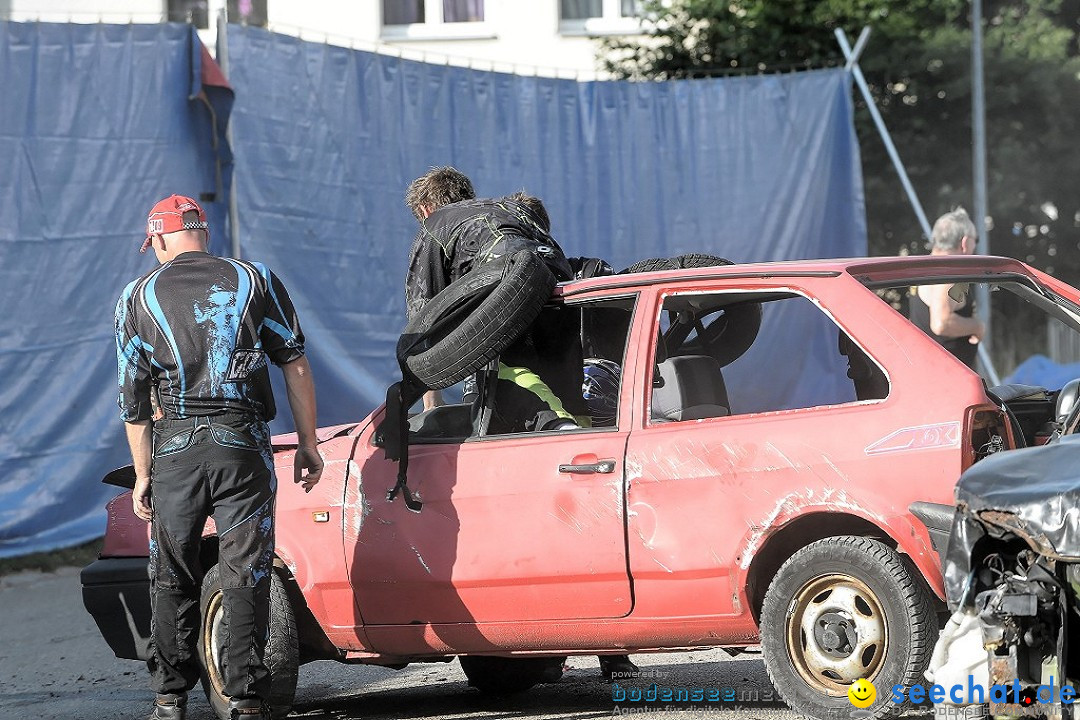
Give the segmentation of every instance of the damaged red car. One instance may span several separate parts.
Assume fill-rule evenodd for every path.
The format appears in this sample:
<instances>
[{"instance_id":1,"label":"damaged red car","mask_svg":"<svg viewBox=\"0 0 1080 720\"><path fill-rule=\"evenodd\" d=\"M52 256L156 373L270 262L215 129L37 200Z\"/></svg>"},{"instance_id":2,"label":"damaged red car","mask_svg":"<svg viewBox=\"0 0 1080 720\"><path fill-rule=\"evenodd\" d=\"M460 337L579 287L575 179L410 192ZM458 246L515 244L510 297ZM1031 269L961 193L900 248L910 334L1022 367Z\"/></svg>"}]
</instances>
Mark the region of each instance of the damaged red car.
<instances>
[{"instance_id":1,"label":"damaged red car","mask_svg":"<svg viewBox=\"0 0 1080 720\"><path fill-rule=\"evenodd\" d=\"M949 533L954 485L964 469L995 451L1035 443L1054 414L1054 389L991 388L894 308L912 285L949 283L962 292L979 283L1076 332L1080 331L1080 293L1018 261L1000 258L926 257L738 265L617 275L561 284L542 312L575 313L590 360L614 365L614 410L587 428L499 435L487 431L488 408L462 403L445 405L410 417L408 484L422 511L387 497L399 470L382 448L383 407L357 423L320 430L324 478L309 495L290 482L279 483L270 662L278 713L292 704L298 664L320 658L397 667L458 657L471 683L484 691L518 691L540 681L551 657L761 645L771 680L793 710L818 719L849 711L848 686L863 677L882 687L918 683L929 660L944 603L938 544ZM134 517L127 492L111 501L102 558L83 571L84 602L118 657L144 658L149 631L146 524ZM221 633L220 589L204 584L201 647L208 697L222 707L217 643ZM275 460L282 478L291 478L295 438L275 437ZM211 579L218 546L212 523L203 537L202 562Z\"/></svg>"}]
</instances>

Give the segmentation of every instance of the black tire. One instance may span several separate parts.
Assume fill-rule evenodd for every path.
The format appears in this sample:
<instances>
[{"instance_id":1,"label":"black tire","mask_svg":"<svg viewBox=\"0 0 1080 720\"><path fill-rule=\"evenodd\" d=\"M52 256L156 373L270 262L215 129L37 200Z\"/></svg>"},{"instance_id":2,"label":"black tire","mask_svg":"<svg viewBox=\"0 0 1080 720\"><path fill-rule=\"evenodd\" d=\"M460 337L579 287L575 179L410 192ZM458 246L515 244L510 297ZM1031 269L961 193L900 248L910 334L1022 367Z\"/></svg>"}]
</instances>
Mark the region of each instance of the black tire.
<instances>
[{"instance_id":1,"label":"black tire","mask_svg":"<svg viewBox=\"0 0 1080 720\"><path fill-rule=\"evenodd\" d=\"M925 586L917 571L897 552L873 538L846 536L822 539L799 550L782 565L767 590L760 618L761 641L766 667L775 688L795 712L809 717L822 719L848 715L853 709L846 692L850 684L862 676L877 687L877 699L866 711L866 718L884 718L898 714L905 707L888 701L893 685L909 686L922 681L937 635L937 621ZM803 627L814 627L813 637L808 637ZM847 638L844 647L836 647L839 637ZM836 669L826 666L836 660Z\"/></svg>"},{"instance_id":2,"label":"black tire","mask_svg":"<svg viewBox=\"0 0 1080 720\"><path fill-rule=\"evenodd\" d=\"M507 695L523 692L542 682L550 681L556 668L560 671L565 657L555 658L516 658L481 656L459 656L459 661L470 686L485 694L494 695Z\"/></svg>"},{"instance_id":3,"label":"black tire","mask_svg":"<svg viewBox=\"0 0 1080 720\"><path fill-rule=\"evenodd\" d=\"M717 256L699 253L691 253L668 258L653 258L640 261L621 271L617 274L627 274L679 269L686 269L721 266L734 264L730 260Z\"/></svg>"},{"instance_id":4,"label":"black tire","mask_svg":"<svg viewBox=\"0 0 1080 720\"><path fill-rule=\"evenodd\" d=\"M271 713L273 718L283 718L289 713L294 701L298 677L299 651L296 617L288 598L284 580L275 568L270 577L270 602L269 637L264 658L271 676ZM198 642L198 652L202 667L201 680L203 689L212 708L220 719L230 720L229 698L223 694L223 680L219 664L207 662L214 654L208 654L207 649L220 634L220 624L223 620L221 601L222 594L219 569L216 564L207 572L202 585L200 606L202 619Z\"/></svg>"},{"instance_id":5,"label":"black tire","mask_svg":"<svg viewBox=\"0 0 1080 720\"><path fill-rule=\"evenodd\" d=\"M451 386L482 368L516 340L532 324L551 295L556 283L555 277L543 261L530 251L521 251L481 266L456 281L432 298L407 326L398 344L398 358L427 389L438 390Z\"/></svg>"}]
</instances>

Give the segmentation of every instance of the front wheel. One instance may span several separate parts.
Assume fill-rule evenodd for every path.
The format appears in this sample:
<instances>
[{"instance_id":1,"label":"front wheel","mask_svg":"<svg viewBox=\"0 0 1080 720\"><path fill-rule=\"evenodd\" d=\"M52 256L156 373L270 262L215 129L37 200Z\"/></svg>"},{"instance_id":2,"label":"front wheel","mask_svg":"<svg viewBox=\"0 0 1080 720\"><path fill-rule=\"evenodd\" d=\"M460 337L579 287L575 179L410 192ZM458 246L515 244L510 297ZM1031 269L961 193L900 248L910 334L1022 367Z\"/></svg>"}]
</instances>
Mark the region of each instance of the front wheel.
<instances>
[{"instance_id":1,"label":"front wheel","mask_svg":"<svg viewBox=\"0 0 1080 720\"><path fill-rule=\"evenodd\" d=\"M854 709L847 692L857 680L866 679L876 688L876 698L865 710L867 718L882 718L897 714L904 707L889 701L893 685L908 687L922 680L937 634L936 617L923 582L911 565L896 551L878 541L863 537L846 536L822 539L801 549L784 563L767 589L760 620L762 647L767 669L776 689L796 712L815 718L835 718Z\"/></svg>"},{"instance_id":2,"label":"front wheel","mask_svg":"<svg viewBox=\"0 0 1080 720\"><path fill-rule=\"evenodd\" d=\"M298 635L295 615L289 601L283 579L275 567L270 576L269 636L264 656L265 663L270 673L271 683L270 709L273 718L284 718L289 712L294 701L298 677L299 659ZM201 682L209 703L219 718L230 720L229 697L224 694L224 678L221 660L224 656L225 621L219 568L216 564L207 572L202 585L200 608L202 617L198 644L198 650L202 667Z\"/></svg>"}]
</instances>

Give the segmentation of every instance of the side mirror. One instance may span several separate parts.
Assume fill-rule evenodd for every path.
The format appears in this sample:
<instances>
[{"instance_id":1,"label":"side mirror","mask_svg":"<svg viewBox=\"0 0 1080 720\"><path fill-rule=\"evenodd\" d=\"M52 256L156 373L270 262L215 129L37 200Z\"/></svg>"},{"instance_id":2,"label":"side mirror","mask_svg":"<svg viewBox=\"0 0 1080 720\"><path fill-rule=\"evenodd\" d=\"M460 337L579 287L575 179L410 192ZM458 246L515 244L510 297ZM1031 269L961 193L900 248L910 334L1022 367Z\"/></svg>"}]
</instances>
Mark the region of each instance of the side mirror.
<instances>
[{"instance_id":1,"label":"side mirror","mask_svg":"<svg viewBox=\"0 0 1080 720\"><path fill-rule=\"evenodd\" d=\"M1077 402L1080 397L1080 379L1073 379L1064 385L1057 397L1055 411L1055 418L1057 422L1061 423L1065 421L1076 406Z\"/></svg>"}]
</instances>

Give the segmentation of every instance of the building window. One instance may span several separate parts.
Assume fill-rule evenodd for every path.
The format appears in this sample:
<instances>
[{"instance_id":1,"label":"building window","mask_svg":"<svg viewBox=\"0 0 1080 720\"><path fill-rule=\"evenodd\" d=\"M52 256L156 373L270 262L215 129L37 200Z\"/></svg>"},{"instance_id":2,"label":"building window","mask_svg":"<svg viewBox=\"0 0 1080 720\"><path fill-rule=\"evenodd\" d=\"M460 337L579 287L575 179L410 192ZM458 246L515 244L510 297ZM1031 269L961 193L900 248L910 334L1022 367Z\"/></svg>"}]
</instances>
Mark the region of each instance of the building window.
<instances>
[{"instance_id":1,"label":"building window","mask_svg":"<svg viewBox=\"0 0 1080 720\"><path fill-rule=\"evenodd\" d=\"M563 34L593 35L616 34L629 34L641 32L637 17L640 10L640 0L560 0L560 29Z\"/></svg>"},{"instance_id":2,"label":"building window","mask_svg":"<svg viewBox=\"0 0 1080 720\"><path fill-rule=\"evenodd\" d=\"M571 21L582 21L597 18L612 20L635 17L638 9L638 0L560 0L561 14L561 19Z\"/></svg>"},{"instance_id":3,"label":"building window","mask_svg":"<svg viewBox=\"0 0 1080 720\"><path fill-rule=\"evenodd\" d=\"M230 22L261 27L267 27L267 0L227 0L227 14Z\"/></svg>"},{"instance_id":4,"label":"building window","mask_svg":"<svg viewBox=\"0 0 1080 720\"><path fill-rule=\"evenodd\" d=\"M384 26L423 24L434 25L446 23L482 22L484 18L484 0L382 0Z\"/></svg>"},{"instance_id":5,"label":"building window","mask_svg":"<svg viewBox=\"0 0 1080 720\"><path fill-rule=\"evenodd\" d=\"M192 23L197 29L209 29L209 15L208 0L167 0L167 14L169 22Z\"/></svg>"}]
</instances>

